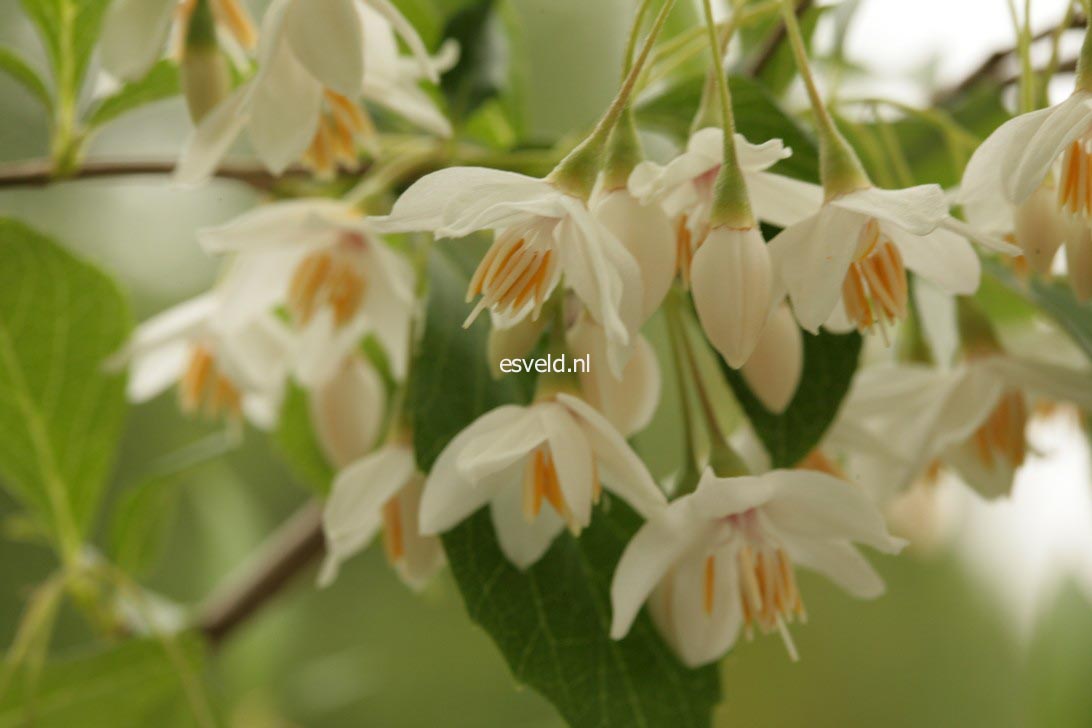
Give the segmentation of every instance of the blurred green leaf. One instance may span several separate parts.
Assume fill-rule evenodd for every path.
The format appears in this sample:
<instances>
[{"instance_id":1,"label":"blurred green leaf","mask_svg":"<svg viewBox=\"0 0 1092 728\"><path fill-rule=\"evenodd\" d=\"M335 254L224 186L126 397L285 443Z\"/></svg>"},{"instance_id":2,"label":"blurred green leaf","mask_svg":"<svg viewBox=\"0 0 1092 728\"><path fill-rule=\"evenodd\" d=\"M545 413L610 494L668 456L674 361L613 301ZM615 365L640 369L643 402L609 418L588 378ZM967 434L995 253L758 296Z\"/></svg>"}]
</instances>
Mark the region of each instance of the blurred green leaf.
<instances>
[{"instance_id":1,"label":"blurred green leaf","mask_svg":"<svg viewBox=\"0 0 1092 728\"><path fill-rule=\"evenodd\" d=\"M715 667L693 672L684 668L659 638L647 616L642 616L626 639L620 642L609 639L609 583L620 553L639 524L639 518L620 502L612 502L609 509L600 507L579 541L565 533L536 565L524 573L512 566L499 550L486 509L444 536L445 550L472 619L485 628L500 649L517 679L540 691L573 726L705 726L720 695ZM512 377L494 381L484 358L487 325L483 317L466 332L459 327L468 310L463 297L470 267L441 250L434 253L431 263L428 320L415 363L412 396L417 456L422 469L428 470L446 443L478 416L501 404L528 401L528 381Z\"/></svg>"},{"instance_id":2,"label":"blurred green leaf","mask_svg":"<svg viewBox=\"0 0 1092 728\"><path fill-rule=\"evenodd\" d=\"M819 442L836 415L856 370L862 344L861 336L856 333L837 335L822 331L818 336L804 332L804 368L799 387L787 409L781 414L770 413L750 390L740 374L721 361L722 369L753 427L769 453L773 467L792 467L801 461Z\"/></svg>"},{"instance_id":3,"label":"blurred green leaf","mask_svg":"<svg viewBox=\"0 0 1092 728\"><path fill-rule=\"evenodd\" d=\"M0 45L0 69L16 81L37 100L41 103L48 113L52 111L53 102L51 93L38 73L19 55L12 49Z\"/></svg>"},{"instance_id":4,"label":"blurred green leaf","mask_svg":"<svg viewBox=\"0 0 1092 728\"><path fill-rule=\"evenodd\" d=\"M139 107L175 96L181 92L179 69L173 61L164 59L155 64L143 78L126 84L115 93L101 100L88 115L87 125L92 128L103 125Z\"/></svg>"},{"instance_id":5,"label":"blurred green leaf","mask_svg":"<svg viewBox=\"0 0 1092 728\"><path fill-rule=\"evenodd\" d=\"M307 392L293 383L286 394L273 437L280 453L285 459L294 475L304 484L321 494L328 494L335 472L323 452L311 424Z\"/></svg>"},{"instance_id":6,"label":"blurred green leaf","mask_svg":"<svg viewBox=\"0 0 1092 728\"><path fill-rule=\"evenodd\" d=\"M178 500L177 480L169 476L149 479L123 493L111 511L109 537L109 552L112 562L128 574L133 575L145 574L157 562L169 535L172 515Z\"/></svg>"},{"instance_id":7,"label":"blurred green leaf","mask_svg":"<svg viewBox=\"0 0 1092 728\"><path fill-rule=\"evenodd\" d=\"M110 0L21 0L24 10L38 29L52 68L57 88L63 93L70 91L74 94L80 88L92 52L98 40L103 17Z\"/></svg>"},{"instance_id":8,"label":"blurred green leaf","mask_svg":"<svg viewBox=\"0 0 1092 728\"><path fill-rule=\"evenodd\" d=\"M0 393L0 480L13 494L46 520L60 538L76 539L84 532L94 514L112 463L125 409L124 377L104 372L104 360L120 347L131 325L127 304L114 283L103 273L72 256L49 239L12 219L0 219Z\"/></svg>"},{"instance_id":9,"label":"blurred green leaf","mask_svg":"<svg viewBox=\"0 0 1092 728\"><path fill-rule=\"evenodd\" d=\"M790 46L786 41L784 33L780 32L776 37L768 32L760 45L762 52L766 52L767 44L777 40L777 45L771 52L767 61L757 74L757 79L768 92L779 97L783 95L797 76L797 69ZM826 12L827 8L812 6L806 9L799 15L801 31L809 48L816 28L822 15ZM779 19L775 14L772 21L766 24L772 29L782 29Z\"/></svg>"},{"instance_id":10,"label":"blurred green leaf","mask_svg":"<svg viewBox=\"0 0 1092 728\"><path fill-rule=\"evenodd\" d=\"M81 655L49 661L35 681L22 674L0 699L0 728L31 726L38 728L70 728L115 728L122 726L162 725L169 716L181 717L189 713L178 667L158 640L133 640ZM193 676L201 660L201 643L197 637L176 639L177 658L186 661L185 669ZM192 720L171 725L195 725Z\"/></svg>"},{"instance_id":11,"label":"blurred green leaf","mask_svg":"<svg viewBox=\"0 0 1092 728\"><path fill-rule=\"evenodd\" d=\"M1066 282L1055 279L1047 279L1033 274L1024 282L1016 276L1013 271L995 259L987 259L982 262L984 271L1011 291L1019 295L1057 323L1062 330L1066 332L1092 361L1092 302L1081 303L1077 300Z\"/></svg>"},{"instance_id":12,"label":"blurred green leaf","mask_svg":"<svg viewBox=\"0 0 1092 728\"><path fill-rule=\"evenodd\" d=\"M488 0L464 7L450 19L444 30L444 37L452 39L459 44L460 54L458 63L442 77L441 88L446 98L453 117L459 121L469 118L485 102L498 96L508 77L506 40L503 33L503 27L494 14L494 0Z\"/></svg>"}]
</instances>

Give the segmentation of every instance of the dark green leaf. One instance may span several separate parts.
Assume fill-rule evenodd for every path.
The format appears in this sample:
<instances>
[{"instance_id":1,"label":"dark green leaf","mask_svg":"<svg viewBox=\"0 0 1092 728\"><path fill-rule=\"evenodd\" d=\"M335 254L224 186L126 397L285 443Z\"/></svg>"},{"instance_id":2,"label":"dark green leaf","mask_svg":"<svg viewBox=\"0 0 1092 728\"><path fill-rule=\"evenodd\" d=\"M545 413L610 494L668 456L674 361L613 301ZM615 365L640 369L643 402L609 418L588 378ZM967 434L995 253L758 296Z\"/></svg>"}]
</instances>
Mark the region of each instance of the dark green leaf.
<instances>
[{"instance_id":1,"label":"dark green leaf","mask_svg":"<svg viewBox=\"0 0 1092 728\"><path fill-rule=\"evenodd\" d=\"M38 73L20 56L12 49L0 46L0 69L16 81L39 102L48 111L52 110L53 102L51 93Z\"/></svg>"},{"instance_id":2,"label":"dark green leaf","mask_svg":"<svg viewBox=\"0 0 1092 728\"><path fill-rule=\"evenodd\" d=\"M113 282L105 274L77 259L47 238L14 220L0 218L0 433L0 481L62 536L71 539L85 530L95 511L112 464L125 406L123 377L104 371L104 359L119 349L131 325L127 305Z\"/></svg>"},{"instance_id":3,"label":"dark green leaf","mask_svg":"<svg viewBox=\"0 0 1092 728\"><path fill-rule=\"evenodd\" d=\"M779 415L769 412L750 390L740 374L721 361L723 371L756 432L768 451L773 467L792 467L805 457L819 442L836 415L856 370L862 343L861 335L854 333L838 335L823 331L817 336L804 332L804 368L799 388L785 412Z\"/></svg>"},{"instance_id":4,"label":"dark green leaf","mask_svg":"<svg viewBox=\"0 0 1092 728\"><path fill-rule=\"evenodd\" d=\"M164 717L190 714L179 668L185 668L193 678L201 659L201 645L196 637L176 640L176 656L186 664L178 666L169 656L161 643L155 640L133 640L100 650L47 662L37 681L30 681L23 673L0 699L0 728L31 726L38 728L68 728L75 725L84 728L115 728L121 726L162 725Z\"/></svg>"},{"instance_id":5,"label":"dark green leaf","mask_svg":"<svg viewBox=\"0 0 1092 728\"><path fill-rule=\"evenodd\" d=\"M1061 280L1044 278L1033 274L1026 282L1016 276L1010 269L994 259L983 260L983 267L986 273L1010 290L1023 298L1056 322L1060 328L1068 334L1090 359L1092 359L1092 302L1081 303L1074 296L1067 283Z\"/></svg>"},{"instance_id":6,"label":"dark green leaf","mask_svg":"<svg viewBox=\"0 0 1092 728\"><path fill-rule=\"evenodd\" d=\"M126 84L117 92L101 101L88 116L87 125L92 128L105 124L133 110L145 105L172 97L180 93L181 88L178 68L173 61L163 60L155 64L143 78Z\"/></svg>"},{"instance_id":7,"label":"dark green leaf","mask_svg":"<svg viewBox=\"0 0 1092 728\"><path fill-rule=\"evenodd\" d=\"M785 93L797 75L797 69L790 45L787 41L780 22L773 22L769 24L775 30L764 38L760 52L769 52L768 60L761 69L757 77L766 90L778 97ZM802 34L809 47L816 27L826 8L813 5L800 14L800 23ZM766 50L769 43L777 43L771 52Z\"/></svg>"},{"instance_id":8,"label":"dark green leaf","mask_svg":"<svg viewBox=\"0 0 1092 728\"><path fill-rule=\"evenodd\" d=\"M310 418L307 393L300 387L293 385L288 388L282 407L274 437L278 450L287 461L291 470L298 479L321 494L328 493L334 476L334 470L324 454L317 440Z\"/></svg>"},{"instance_id":9,"label":"dark green leaf","mask_svg":"<svg viewBox=\"0 0 1092 728\"><path fill-rule=\"evenodd\" d=\"M508 75L506 64L507 51L502 27L494 13L494 2L489 0L465 8L453 16L445 28L444 36L459 42L460 58L456 65L442 77L441 88L446 98L453 117L458 120L466 119L485 102L499 94Z\"/></svg>"}]
</instances>

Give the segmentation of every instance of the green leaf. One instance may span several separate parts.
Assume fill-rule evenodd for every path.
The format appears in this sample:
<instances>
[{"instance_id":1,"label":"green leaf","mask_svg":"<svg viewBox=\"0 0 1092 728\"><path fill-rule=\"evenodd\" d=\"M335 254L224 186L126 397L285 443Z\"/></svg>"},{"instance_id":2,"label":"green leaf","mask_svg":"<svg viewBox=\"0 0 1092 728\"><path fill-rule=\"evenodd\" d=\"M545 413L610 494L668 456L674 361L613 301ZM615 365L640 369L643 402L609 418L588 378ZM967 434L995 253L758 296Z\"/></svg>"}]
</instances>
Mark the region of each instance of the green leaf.
<instances>
[{"instance_id":1,"label":"green leaf","mask_svg":"<svg viewBox=\"0 0 1092 728\"><path fill-rule=\"evenodd\" d=\"M48 113L52 111L53 102L51 93L38 73L20 56L12 49L0 45L0 70L6 73L17 82L39 102Z\"/></svg>"},{"instance_id":2,"label":"green leaf","mask_svg":"<svg viewBox=\"0 0 1092 728\"><path fill-rule=\"evenodd\" d=\"M721 361L722 369L753 427L769 453L773 467L792 467L806 457L819 442L836 415L849 387L857 366L862 344L862 337L856 333L837 335L823 331L817 336L804 332L804 367L800 385L787 409L781 414L770 413L750 390L740 374Z\"/></svg>"},{"instance_id":3,"label":"green leaf","mask_svg":"<svg viewBox=\"0 0 1092 728\"><path fill-rule=\"evenodd\" d=\"M25 12L37 27L51 65L59 94L71 92L74 96L81 86L91 54L98 40L103 17L110 0L21 0Z\"/></svg>"},{"instance_id":4,"label":"green leaf","mask_svg":"<svg viewBox=\"0 0 1092 728\"><path fill-rule=\"evenodd\" d=\"M328 494L335 472L322 450L311 424L307 392L293 383L287 391L273 438L278 450L287 462L294 475L305 484L321 494Z\"/></svg>"},{"instance_id":5,"label":"green leaf","mask_svg":"<svg viewBox=\"0 0 1092 728\"><path fill-rule=\"evenodd\" d=\"M794 150L791 157L778 163L774 171L795 178L813 182L818 180L818 155L814 142L797 123L783 112L769 93L753 81L742 77L731 77L730 82L737 130L753 143L760 143L777 137ZM683 140L689 136L690 125L699 103L704 77L694 76L667 87L656 95L644 99L637 107L638 120L642 125L658 129Z\"/></svg>"},{"instance_id":6,"label":"green leaf","mask_svg":"<svg viewBox=\"0 0 1092 728\"><path fill-rule=\"evenodd\" d=\"M123 493L111 513L109 536L109 553L114 564L130 575L144 574L153 566L162 552L170 530L170 519L178 500L177 478L160 477L149 479Z\"/></svg>"},{"instance_id":7,"label":"green leaf","mask_svg":"<svg viewBox=\"0 0 1092 728\"><path fill-rule=\"evenodd\" d=\"M104 372L104 359L119 349L131 325L129 310L116 285L103 273L72 256L48 238L11 219L0 219L0 452L0 482L50 526L68 549L84 533L98 505L112 463L125 409L123 376Z\"/></svg>"},{"instance_id":8,"label":"green leaf","mask_svg":"<svg viewBox=\"0 0 1092 728\"><path fill-rule=\"evenodd\" d=\"M609 509L600 507L579 541L566 534L527 572L512 567L498 548L487 510L483 510L444 536L445 551L471 618L490 633L516 677L551 700L566 720L574 726L707 726L720 689L715 667L694 671L684 668L658 636L647 616L642 615L627 638L619 642L609 639L609 583L620 553L638 526L640 519L621 502L613 501ZM471 262L437 250L431 259L428 319L414 364L411 398L418 462L427 472L446 443L478 416L501 404L528 401L530 380L510 377L494 381L484 358L487 325L483 317L465 332L460 326L468 311L463 296Z\"/></svg>"},{"instance_id":9,"label":"green leaf","mask_svg":"<svg viewBox=\"0 0 1092 728\"><path fill-rule=\"evenodd\" d=\"M142 106L172 97L180 93L181 87L179 70L175 63L169 60L161 60L153 66L143 78L126 84L114 94L101 100L89 115L87 125L92 128L103 125L125 114Z\"/></svg>"},{"instance_id":10,"label":"green leaf","mask_svg":"<svg viewBox=\"0 0 1092 728\"><path fill-rule=\"evenodd\" d=\"M506 61L508 56L502 27L495 15L493 0L488 0L459 11L447 24L444 35L459 43L460 55L458 63L442 77L441 86L454 119L466 120L485 102L499 95L509 75Z\"/></svg>"},{"instance_id":11,"label":"green leaf","mask_svg":"<svg viewBox=\"0 0 1092 728\"><path fill-rule=\"evenodd\" d=\"M996 259L984 259L982 268L991 277L999 282L1009 290L1020 296L1056 322L1061 329L1066 332L1092 361L1092 302L1081 303L1076 298L1065 281L1033 275L1025 282L1019 279L1011 270Z\"/></svg>"},{"instance_id":12,"label":"green leaf","mask_svg":"<svg viewBox=\"0 0 1092 728\"><path fill-rule=\"evenodd\" d=\"M79 726L83 728L113 728L119 726L160 725L166 716L186 714L188 710L179 668L158 640L130 640L107 648L48 662L36 681L22 674L0 699L0 728L12 728L32 725L39 728ZM197 638L176 639L177 657L184 661L191 678L201 660L201 644Z\"/></svg>"}]
</instances>

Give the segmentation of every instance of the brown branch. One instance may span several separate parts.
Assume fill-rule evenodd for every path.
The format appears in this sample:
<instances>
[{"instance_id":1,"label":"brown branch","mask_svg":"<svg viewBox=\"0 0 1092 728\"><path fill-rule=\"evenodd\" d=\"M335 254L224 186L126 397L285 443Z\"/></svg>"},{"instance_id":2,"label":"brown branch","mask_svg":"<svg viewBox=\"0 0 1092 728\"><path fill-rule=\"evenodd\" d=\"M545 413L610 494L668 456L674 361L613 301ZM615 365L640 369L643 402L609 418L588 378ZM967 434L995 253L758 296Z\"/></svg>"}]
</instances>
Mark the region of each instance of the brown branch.
<instances>
[{"instance_id":1,"label":"brown branch","mask_svg":"<svg viewBox=\"0 0 1092 728\"><path fill-rule=\"evenodd\" d=\"M197 623L199 629L213 646L221 644L231 632L262 606L275 597L301 572L324 553L324 539L321 527L321 509L319 504L312 502L302 508L285 522L257 551L253 556L219 586L199 609Z\"/></svg>"},{"instance_id":2,"label":"brown branch","mask_svg":"<svg viewBox=\"0 0 1092 728\"><path fill-rule=\"evenodd\" d=\"M745 75L752 78L759 76L772 61L782 44L786 38L786 29L783 21L779 21L776 27L767 39L762 49L745 71ZM799 19L813 4L813 0L798 0L795 12Z\"/></svg>"},{"instance_id":3,"label":"brown branch","mask_svg":"<svg viewBox=\"0 0 1092 728\"><path fill-rule=\"evenodd\" d=\"M172 160L120 160L91 160L86 162L71 175L60 178L54 176L50 162L46 160L32 160L0 164L0 188L43 186L72 180L152 175L160 176L173 174L176 163ZM256 163L236 162L225 162L214 173L217 178L239 181L259 190L270 191L282 181L309 178L309 174L301 168L290 169L280 176L274 176Z\"/></svg>"}]
</instances>

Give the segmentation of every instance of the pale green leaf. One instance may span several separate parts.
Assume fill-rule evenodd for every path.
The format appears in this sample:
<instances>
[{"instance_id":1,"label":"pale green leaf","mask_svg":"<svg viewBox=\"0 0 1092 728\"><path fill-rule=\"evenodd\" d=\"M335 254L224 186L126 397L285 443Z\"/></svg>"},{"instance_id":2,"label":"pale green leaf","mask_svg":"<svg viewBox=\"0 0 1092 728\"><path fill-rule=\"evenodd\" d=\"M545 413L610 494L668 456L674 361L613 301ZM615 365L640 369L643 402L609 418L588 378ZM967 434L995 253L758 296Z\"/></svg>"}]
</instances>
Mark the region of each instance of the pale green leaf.
<instances>
[{"instance_id":1,"label":"pale green leaf","mask_svg":"<svg viewBox=\"0 0 1092 728\"><path fill-rule=\"evenodd\" d=\"M17 82L41 104L48 111L52 110L53 102L51 94L45 83L40 76L23 58L10 48L0 46L0 70L8 75Z\"/></svg>"},{"instance_id":2,"label":"pale green leaf","mask_svg":"<svg viewBox=\"0 0 1092 728\"><path fill-rule=\"evenodd\" d=\"M38 29L53 71L55 81L60 93L78 93L92 53L98 40L103 18L110 0L21 0L25 12Z\"/></svg>"},{"instance_id":3,"label":"pale green leaf","mask_svg":"<svg viewBox=\"0 0 1092 728\"><path fill-rule=\"evenodd\" d=\"M100 126L142 106L172 97L180 93L181 89L179 70L175 63L169 60L161 60L153 66L143 78L126 84L114 94L101 100L90 113L87 120L88 126L92 128Z\"/></svg>"},{"instance_id":4,"label":"pale green leaf","mask_svg":"<svg viewBox=\"0 0 1092 728\"><path fill-rule=\"evenodd\" d=\"M104 360L120 347L131 325L127 305L114 283L98 270L72 256L48 238L11 219L0 219L0 482L51 527L57 536L72 540L85 531L96 510L112 464L125 408L123 376L104 371Z\"/></svg>"}]
</instances>

